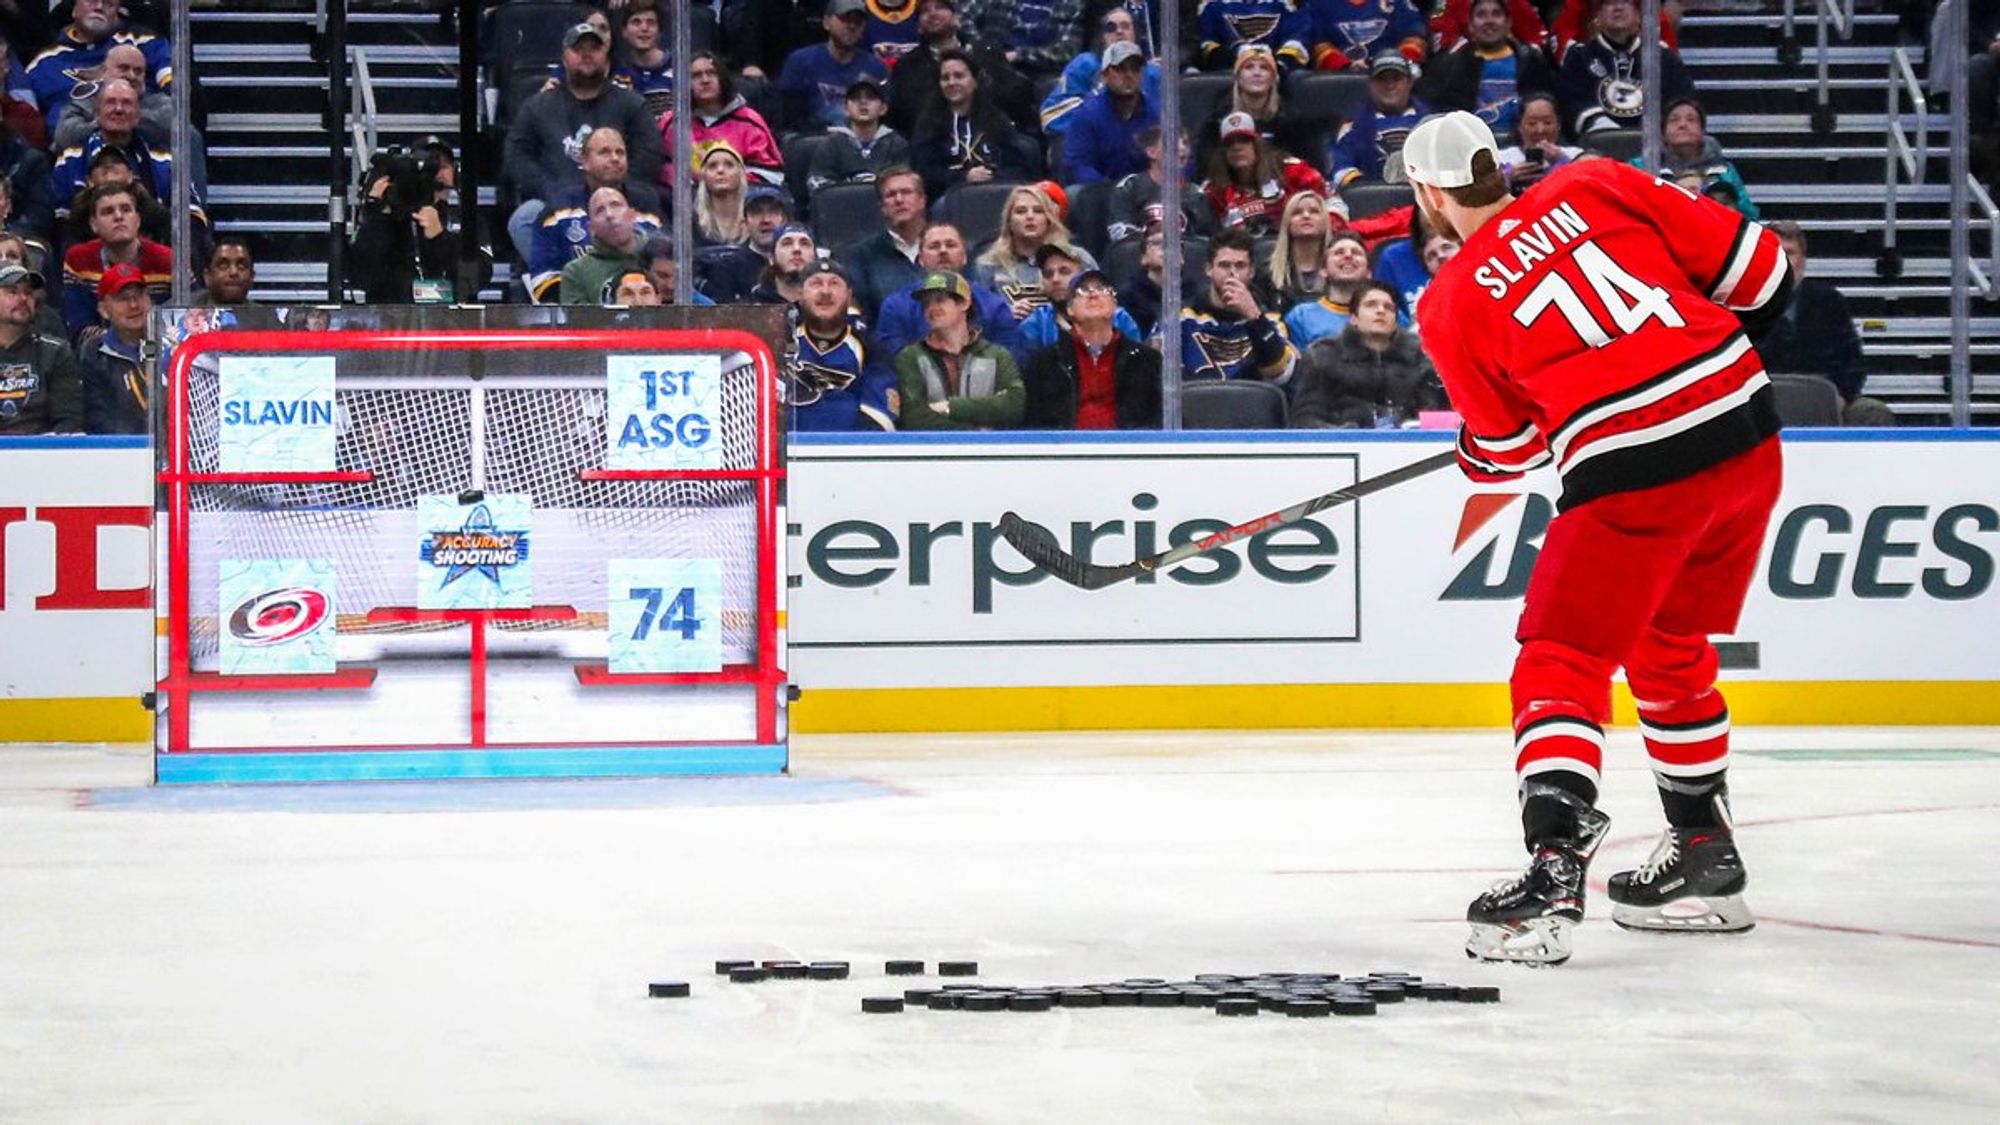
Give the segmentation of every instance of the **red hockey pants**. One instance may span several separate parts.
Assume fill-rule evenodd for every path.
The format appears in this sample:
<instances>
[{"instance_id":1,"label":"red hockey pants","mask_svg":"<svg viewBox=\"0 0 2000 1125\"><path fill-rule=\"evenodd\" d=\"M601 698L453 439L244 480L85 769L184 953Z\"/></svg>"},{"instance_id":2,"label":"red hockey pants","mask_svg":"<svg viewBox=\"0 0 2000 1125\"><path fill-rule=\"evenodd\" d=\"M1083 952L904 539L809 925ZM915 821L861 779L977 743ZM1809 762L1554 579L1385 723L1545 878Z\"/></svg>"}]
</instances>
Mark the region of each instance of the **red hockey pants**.
<instances>
[{"instance_id":1,"label":"red hockey pants","mask_svg":"<svg viewBox=\"0 0 2000 1125\"><path fill-rule=\"evenodd\" d=\"M1708 636L1736 629L1782 480L1781 445L1776 437L1745 453L1671 484L1596 498L1559 515L1550 526L1532 575L1516 637L1522 643L1511 681L1519 776L1565 769L1597 780L1602 767L1603 723L1609 718L1611 677L1622 665L1641 712L1642 731L1655 771L1667 777L1704 775L1726 767L1728 740L1727 706L1715 688L1717 656Z\"/></svg>"}]
</instances>

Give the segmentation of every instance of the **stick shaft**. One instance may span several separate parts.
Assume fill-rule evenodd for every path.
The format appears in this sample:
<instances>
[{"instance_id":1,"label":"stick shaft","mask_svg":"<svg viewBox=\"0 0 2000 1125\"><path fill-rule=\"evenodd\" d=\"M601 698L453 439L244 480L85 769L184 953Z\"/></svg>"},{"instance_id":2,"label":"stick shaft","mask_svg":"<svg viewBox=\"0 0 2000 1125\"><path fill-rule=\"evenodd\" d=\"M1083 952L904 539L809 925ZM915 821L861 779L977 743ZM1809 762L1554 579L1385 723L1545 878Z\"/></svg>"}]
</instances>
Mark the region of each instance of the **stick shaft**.
<instances>
[{"instance_id":1,"label":"stick shaft","mask_svg":"<svg viewBox=\"0 0 2000 1125\"><path fill-rule=\"evenodd\" d=\"M1145 569L1152 570L1173 566L1188 559L1273 528L1297 522L1339 504L1360 498L1454 464L1456 449L1434 455L1342 488L1312 498L1169 550L1144 562Z\"/></svg>"}]
</instances>

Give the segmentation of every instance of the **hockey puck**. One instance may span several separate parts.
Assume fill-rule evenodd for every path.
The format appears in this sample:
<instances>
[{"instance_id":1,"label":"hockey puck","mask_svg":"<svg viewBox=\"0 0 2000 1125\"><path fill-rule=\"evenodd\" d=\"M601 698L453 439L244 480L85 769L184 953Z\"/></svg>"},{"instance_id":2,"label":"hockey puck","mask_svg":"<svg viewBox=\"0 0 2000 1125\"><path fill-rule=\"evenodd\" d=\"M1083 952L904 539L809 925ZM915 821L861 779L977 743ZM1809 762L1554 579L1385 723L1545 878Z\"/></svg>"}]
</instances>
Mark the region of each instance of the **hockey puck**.
<instances>
[{"instance_id":1,"label":"hockey puck","mask_svg":"<svg viewBox=\"0 0 2000 1125\"><path fill-rule=\"evenodd\" d=\"M1004 1011L1008 1008L1011 997L1004 993L990 992L976 992L963 995L959 1004L962 1010L978 1012Z\"/></svg>"},{"instance_id":2,"label":"hockey puck","mask_svg":"<svg viewBox=\"0 0 2000 1125\"><path fill-rule=\"evenodd\" d=\"M772 979L806 979L810 970L805 963L793 961L765 961L762 966L769 974Z\"/></svg>"},{"instance_id":3,"label":"hockey puck","mask_svg":"<svg viewBox=\"0 0 2000 1125\"><path fill-rule=\"evenodd\" d=\"M1022 1012L1049 1012L1055 1005L1055 997L1045 993L1018 993L1009 998L1008 1006L1011 1011Z\"/></svg>"},{"instance_id":4,"label":"hockey puck","mask_svg":"<svg viewBox=\"0 0 2000 1125\"><path fill-rule=\"evenodd\" d=\"M1086 989L1068 989L1059 993L1058 999L1061 1006L1067 1008L1095 1008L1104 1006L1104 997L1097 991Z\"/></svg>"},{"instance_id":5,"label":"hockey puck","mask_svg":"<svg viewBox=\"0 0 2000 1125\"><path fill-rule=\"evenodd\" d=\"M937 995L940 990L929 988L913 988L904 990L903 996L908 1005L915 1006L925 1006L932 995Z\"/></svg>"},{"instance_id":6,"label":"hockey puck","mask_svg":"<svg viewBox=\"0 0 2000 1125\"><path fill-rule=\"evenodd\" d=\"M1285 1014L1290 1017L1315 1018L1328 1016L1331 1012L1331 1006L1328 1001L1315 999L1292 1000L1285 1008Z\"/></svg>"},{"instance_id":7,"label":"hockey puck","mask_svg":"<svg viewBox=\"0 0 2000 1125\"><path fill-rule=\"evenodd\" d=\"M1257 1001L1263 1010L1283 1012L1294 999L1289 994L1278 992L1265 992L1259 994Z\"/></svg>"},{"instance_id":8,"label":"hockey puck","mask_svg":"<svg viewBox=\"0 0 2000 1125\"><path fill-rule=\"evenodd\" d=\"M1330 1001L1331 1010L1335 1016L1366 1016L1376 1014L1378 1004L1372 999L1361 999L1337 996Z\"/></svg>"},{"instance_id":9,"label":"hockey puck","mask_svg":"<svg viewBox=\"0 0 2000 1125\"><path fill-rule=\"evenodd\" d=\"M957 1010L960 1006L964 994L947 992L937 992L928 997L925 1002L925 1007L929 1010Z\"/></svg>"},{"instance_id":10,"label":"hockey puck","mask_svg":"<svg viewBox=\"0 0 2000 1125\"><path fill-rule=\"evenodd\" d=\"M1159 1008L1184 1006L1183 996L1178 990L1159 988L1149 988L1138 991L1139 1006L1144 1007Z\"/></svg>"},{"instance_id":11,"label":"hockey puck","mask_svg":"<svg viewBox=\"0 0 2000 1125\"><path fill-rule=\"evenodd\" d=\"M1259 1004L1255 1000L1223 998L1216 1005L1216 1014L1223 1016L1256 1016L1260 1010Z\"/></svg>"},{"instance_id":12,"label":"hockey puck","mask_svg":"<svg viewBox=\"0 0 2000 1125\"><path fill-rule=\"evenodd\" d=\"M892 976L907 975L922 975L925 971L925 962L918 960L890 960L885 963L885 973Z\"/></svg>"},{"instance_id":13,"label":"hockey puck","mask_svg":"<svg viewBox=\"0 0 2000 1125\"><path fill-rule=\"evenodd\" d=\"M1368 985L1364 991L1373 999L1379 1003L1397 1003L1403 1001L1406 995L1405 989L1399 984L1383 982Z\"/></svg>"},{"instance_id":14,"label":"hockey puck","mask_svg":"<svg viewBox=\"0 0 2000 1125\"><path fill-rule=\"evenodd\" d=\"M1235 974L1196 974L1193 979L1198 983L1209 984L1233 984L1242 979Z\"/></svg>"},{"instance_id":15,"label":"hockey puck","mask_svg":"<svg viewBox=\"0 0 2000 1125\"><path fill-rule=\"evenodd\" d=\"M809 978L815 980L836 980L849 978L850 966L848 962L815 962L807 966Z\"/></svg>"},{"instance_id":16,"label":"hockey puck","mask_svg":"<svg viewBox=\"0 0 2000 1125\"><path fill-rule=\"evenodd\" d=\"M648 983L648 996L654 998L685 998L690 996L691 990L689 983L682 981L660 981Z\"/></svg>"},{"instance_id":17,"label":"hockey puck","mask_svg":"<svg viewBox=\"0 0 2000 1125\"><path fill-rule=\"evenodd\" d=\"M1140 1001L1139 993L1134 990L1117 987L1107 987L1097 991L1103 1000L1102 1006L1109 1007L1121 1007L1138 1006Z\"/></svg>"},{"instance_id":18,"label":"hockey puck","mask_svg":"<svg viewBox=\"0 0 2000 1125\"><path fill-rule=\"evenodd\" d=\"M767 980L770 975L768 970L758 967L750 966L730 970L728 976L732 983L755 983Z\"/></svg>"},{"instance_id":19,"label":"hockey puck","mask_svg":"<svg viewBox=\"0 0 2000 1125\"><path fill-rule=\"evenodd\" d=\"M1468 1003L1495 1003L1500 1001L1500 989L1496 986L1465 986L1460 988L1458 1001Z\"/></svg>"},{"instance_id":20,"label":"hockey puck","mask_svg":"<svg viewBox=\"0 0 2000 1125\"><path fill-rule=\"evenodd\" d=\"M725 975L737 969L755 967L756 962L748 960L719 960L715 962L716 975Z\"/></svg>"},{"instance_id":21,"label":"hockey puck","mask_svg":"<svg viewBox=\"0 0 2000 1125\"><path fill-rule=\"evenodd\" d=\"M977 962L971 961L939 961L937 968L938 975L955 977L974 976L978 975L979 970Z\"/></svg>"},{"instance_id":22,"label":"hockey puck","mask_svg":"<svg viewBox=\"0 0 2000 1125\"><path fill-rule=\"evenodd\" d=\"M862 1011L866 1013L899 1013L905 1011L905 999L898 997L867 997L862 999Z\"/></svg>"},{"instance_id":23,"label":"hockey puck","mask_svg":"<svg viewBox=\"0 0 2000 1125\"><path fill-rule=\"evenodd\" d=\"M1425 983L1418 988L1418 996L1427 1001L1457 1001L1460 997L1460 987L1443 983Z\"/></svg>"},{"instance_id":24,"label":"hockey puck","mask_svg":"<svg viewBox=\"0 0 2000 1125\"><path fill-rule=\"evenodd\" d=\"M1221 997L1214 990L1202 989L1181 990L1184 1005L1190 1007L1213 1007Z\"/></svg>"}]
</instances>

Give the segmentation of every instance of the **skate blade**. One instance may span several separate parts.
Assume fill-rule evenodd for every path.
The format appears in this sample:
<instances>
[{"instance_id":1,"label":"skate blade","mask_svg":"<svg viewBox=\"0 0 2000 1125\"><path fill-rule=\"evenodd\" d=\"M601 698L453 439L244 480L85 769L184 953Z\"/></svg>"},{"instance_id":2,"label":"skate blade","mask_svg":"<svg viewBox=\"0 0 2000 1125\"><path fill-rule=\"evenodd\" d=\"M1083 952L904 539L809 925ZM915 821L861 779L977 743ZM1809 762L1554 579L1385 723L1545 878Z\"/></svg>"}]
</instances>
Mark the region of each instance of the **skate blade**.
<instances>
[{"instance_id":1,"label":"skate blade","mask_svg":"<svg viewBox=\"0 0 2000 1125\"><path fill-rule=\"evenodd\" d=\"M1575 923L1566 918L1550 917L1529 920L1516 926L1475 923L1465 946L1467 958L1494 963L1508 963L1542 967L1560 965L1569 959L1572 953L1569 934Z\"/></svg>"},{"instance_id":2,"label":"skate blade","mask_svg":"<svg viewBox=\"0 0 2000 1125\"><path fill-rule=\"evenodd\" d=\"M1755 919L1740 895L1706 897L1692 896L1654 907L1636 907L1613 904L1612 919L1621 928L1641 932L1670 933L1741 933L1754 929Z\"/></svg>"}]
</instances>

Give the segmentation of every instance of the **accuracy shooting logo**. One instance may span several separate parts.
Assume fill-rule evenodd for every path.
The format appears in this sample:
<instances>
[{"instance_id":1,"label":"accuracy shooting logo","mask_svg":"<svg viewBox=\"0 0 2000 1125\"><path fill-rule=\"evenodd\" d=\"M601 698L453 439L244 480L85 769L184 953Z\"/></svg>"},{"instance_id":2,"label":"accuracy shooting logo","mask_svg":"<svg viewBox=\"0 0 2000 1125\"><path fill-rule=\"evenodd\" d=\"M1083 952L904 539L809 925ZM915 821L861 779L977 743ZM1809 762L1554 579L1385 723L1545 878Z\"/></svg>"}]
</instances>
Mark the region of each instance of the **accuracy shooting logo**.
<instances>
[{"instance_id":1,"label":"accuracy shooting logo","mask_svg":"<svg viewBox=\"0 0 2000 1125\"><path fill-rule=\"evenodd\" d=\"M529 532L499 529L486 504L477 504L456 531L432 531L421 549L421 559L432 567L446 571L437 588L449 586L470 574L483 575L497 587L502 583L501 570L517 567L528 559Z\"/></svg>"}]
</instances>

